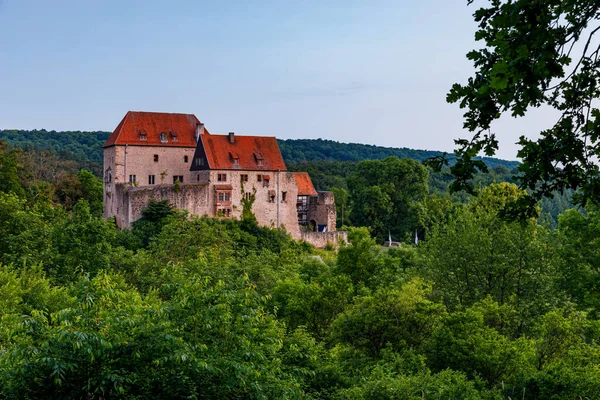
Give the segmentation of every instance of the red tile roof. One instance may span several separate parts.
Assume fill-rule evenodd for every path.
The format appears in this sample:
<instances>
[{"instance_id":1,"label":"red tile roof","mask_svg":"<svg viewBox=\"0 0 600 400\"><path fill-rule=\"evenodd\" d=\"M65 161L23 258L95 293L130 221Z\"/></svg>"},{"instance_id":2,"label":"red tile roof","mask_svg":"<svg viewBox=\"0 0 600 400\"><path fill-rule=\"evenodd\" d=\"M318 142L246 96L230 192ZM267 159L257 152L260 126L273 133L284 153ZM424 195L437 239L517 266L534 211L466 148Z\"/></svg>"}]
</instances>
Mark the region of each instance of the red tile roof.
<instances>
[{"instance_id":1,"label":"red tile roof","mask_svg":"<svg viewBox=\"0 0 600 400\"><path fill-rule=\"evenodd\" d=\"M284 162L275 137L245 136L234 136L234 143L230 142L229 135L201 135L201 141L207 158L209 169L225 169L285 171L286 167ZM235 159L232 155L237 156L237 164L234 163ZM261 165L257 161L262 160Z\"/></svg>"},{"instance_id":2,"label":"red tile roof","mask_svg":"<svg viewBox=\"0 0 600 400\"><path fill-rule=\"evenodd\" d=\"M306 172L294 172L294 176L295 176L298 188L298 195L317 195L317 191L315 189L308 173Z\"/></svg>"},{"instance_id":3,"label":"red tile roof","mask_svg":"<svg viewBox=\"0 0 600 400\"><path fill-rule=\"evenodd\" d=\"M145 112L129 111L117 127L104 144L103 147L108 147L114 145L140 145L159 146L182 147L196 147L196 142L195 138L197 126L201 122L192 114L165 113L153 112ZM166 133L167 138L167 142L161 142L160 136L162 132ZM140 138L145 134L146 140ZM206 130L204 134L209 134Z\"/></svg>"}]
</instances>

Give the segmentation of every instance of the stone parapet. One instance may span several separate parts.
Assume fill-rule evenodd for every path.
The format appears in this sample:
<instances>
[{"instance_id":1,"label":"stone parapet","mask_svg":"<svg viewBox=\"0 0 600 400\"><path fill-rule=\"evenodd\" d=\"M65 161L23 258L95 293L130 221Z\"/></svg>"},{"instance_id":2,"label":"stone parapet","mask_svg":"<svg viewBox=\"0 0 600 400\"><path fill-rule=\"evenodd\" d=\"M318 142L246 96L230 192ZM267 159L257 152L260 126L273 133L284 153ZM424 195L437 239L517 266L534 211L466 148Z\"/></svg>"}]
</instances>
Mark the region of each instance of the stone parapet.
<instances>
[{"instance_id":1,"label":"stone parapet","mask_svg":"<svg viewBox=\"0 0 600 400\"><path fill-rule=\"evenodd\" d=\"M343 231L334 231L330 232L301 232L301 239L317 248L325 248L328 243L337 248L348 241L347 232Z\"/></svg>"}]
</instances>

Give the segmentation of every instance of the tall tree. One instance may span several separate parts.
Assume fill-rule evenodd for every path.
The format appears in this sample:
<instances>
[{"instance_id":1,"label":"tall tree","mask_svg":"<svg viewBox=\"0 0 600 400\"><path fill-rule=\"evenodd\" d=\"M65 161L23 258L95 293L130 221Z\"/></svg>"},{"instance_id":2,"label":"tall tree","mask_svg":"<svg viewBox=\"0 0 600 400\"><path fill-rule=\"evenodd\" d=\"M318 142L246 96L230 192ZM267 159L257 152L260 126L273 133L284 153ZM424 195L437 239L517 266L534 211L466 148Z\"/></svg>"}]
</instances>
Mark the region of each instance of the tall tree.
<instances>
[{"instance_id":1,"label":"tall tree","mask_svg":"<svg viewBox=\"0 0 600 400\"><path fill-rule=\"evenodd\" d=\"M531 190L531 194L520 198L514 211L527 215L532 215L540 198L565 189L582 189L575 200L584 206L588 200L597 201L600 197L600 169L595 161L600 154L600 112L596 100L600 95L600 45L596 36L600 28L600 3L596 0L487 0L485 6L475 11L474 17L479 26L474 38L483 44L482 48L469 52L466 57L473 62L476 73L466 84L454 84L446 99L465 109L464 127L474 134L472 139L456 140L458 160L451 170L457 179L453 185L454 189L470 189L469 181L477 169L486 171L485 164L472 158L482 151L490 157L498 148L498 142L493 131L493 123L505 113L518 117L524 116L529 109L545 106L558 110L561 114L555 124L542 131L538 140L534 141L521 136L518 156L524 160L519 169L521 173L520 186ZM445 161L438 159L439 164Z\"/></svg>"},{"instance_id":2,"label":"tall tree","mask_svg":"<svg viewBox=\"0 0 600 400\"><path fill-rule=\"evenodd\" d=\"M468 306L489 296L500 304L514 304L519 311L525 328L531 315L541 315L560 300L555 293L554 276L558 265L549 232L532 219L522 223L505 221L499 214L506 204L524 195L515 185L503 183L492 185L482 190L477 199L450 216L447 224L435 227L423 248L426 274L434 283L435 290L449 307Z\"/></svg>"},{"instance_id":3,"label":"tall tree","mask_svg":"<svg viewBox=\"0 0 600 400\"><path fill-rule=\"evenodd\" d=\"M351 198L351 219L355 225L372 227L372 233L380 239L387 238L390 231L395 238L403 238L409 236L419 224L418 220L417 205L424 200L428 192L428 170L416 161L408 159L399 159L395 157L389 157L383 160L369 160L358 163L355 169L348 179L348 186Z\"/></svg>"}]
</instances>

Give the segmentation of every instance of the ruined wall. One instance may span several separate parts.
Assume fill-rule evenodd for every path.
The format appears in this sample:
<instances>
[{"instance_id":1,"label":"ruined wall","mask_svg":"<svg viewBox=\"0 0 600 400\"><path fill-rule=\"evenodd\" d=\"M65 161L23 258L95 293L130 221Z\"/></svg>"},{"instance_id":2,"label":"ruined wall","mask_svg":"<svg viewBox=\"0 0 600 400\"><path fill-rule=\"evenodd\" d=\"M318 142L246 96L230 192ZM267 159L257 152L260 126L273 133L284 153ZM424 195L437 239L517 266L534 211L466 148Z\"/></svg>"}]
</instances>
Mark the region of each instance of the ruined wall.
<instances>
[{"instance_id":1,"label":"ruined wall","mask_svg":"<svg viewBox=\"0 0 600 400\"><path fill-rule=\"evenodd\" d=\"M159 185L143 187L132 187L122 184L117 186L117 199L116 203L118 211L115 215L117 225L121 228L130 227L132 223L141 218L143 210L151 199L159 201L167 200L170 204L176 208L186 210L192 214L200 216L206 216L211 215L209 204L210 191L207 184L183 184L179 186L179 190L175 190L174 185Z\"/></svg>"},{"instance_id":2,"label":"ruined wall","mask_svg":"<svg viewBox=\"0 0 600 400\"><path fill-rule=\"evenodd\" d=\"M327 231L332 232L336 230L336 211L334 194L331 192L319 192L317 197L309 199L308 218L309 221L315 221L317 226L320 225L327 225Z\"/></svg>"},{"instance_id":3,"label":"ruined wall","mask_svg":"<svg viewBox=\"0 0 600 400\"><path fill-rule=\"evenodd\" d=\"M303 240L317 248L325 248L328 243L335 247L338 247L348 241L347 236L347 232L339 231L332 231L328 232L301 232L301 240Z\"/></svg>"}]
</instances>

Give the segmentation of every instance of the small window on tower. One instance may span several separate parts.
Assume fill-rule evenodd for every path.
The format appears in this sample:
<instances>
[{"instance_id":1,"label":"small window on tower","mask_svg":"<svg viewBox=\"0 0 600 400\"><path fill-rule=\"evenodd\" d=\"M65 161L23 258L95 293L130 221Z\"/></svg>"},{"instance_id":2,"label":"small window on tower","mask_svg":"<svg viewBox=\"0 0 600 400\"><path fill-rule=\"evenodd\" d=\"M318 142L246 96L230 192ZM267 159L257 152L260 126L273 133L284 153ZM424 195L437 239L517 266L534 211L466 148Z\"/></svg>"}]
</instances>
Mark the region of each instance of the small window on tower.
<instances>
[{"instance_id":1,"label":"small window on tower","mask_svg":"<svg viewBox=\"0 0 600 400\"><path fill-rule=\"evenodd\" d=\"M189 158L188 157L186 154L184 157L184 163L188 163Z\"/></svg>"},{"instance_id":2,"label":"small window on tower","mask_svg":"<svg viewBox=\"0 0 600 400\"><path fill-rule=\"evenodd\" d=\"M105 183L111 183L112 179L112 174L110 166L105 172Z\"/></svg>"},{"instance_id":3,"label":"small window on tower","mask_svg":"<svg viewBox=\"0 0 600 400\"><path fill-rule=\"evenodd\" d=\"M283 191L282 193L281 191L281 200L282 202L286 202L287 200L287 192Z\"/></svg>"}]
</instances>

